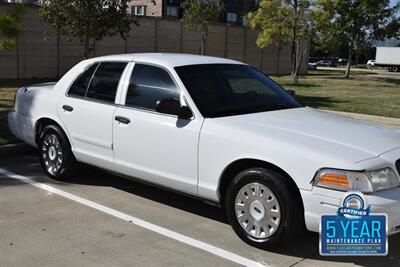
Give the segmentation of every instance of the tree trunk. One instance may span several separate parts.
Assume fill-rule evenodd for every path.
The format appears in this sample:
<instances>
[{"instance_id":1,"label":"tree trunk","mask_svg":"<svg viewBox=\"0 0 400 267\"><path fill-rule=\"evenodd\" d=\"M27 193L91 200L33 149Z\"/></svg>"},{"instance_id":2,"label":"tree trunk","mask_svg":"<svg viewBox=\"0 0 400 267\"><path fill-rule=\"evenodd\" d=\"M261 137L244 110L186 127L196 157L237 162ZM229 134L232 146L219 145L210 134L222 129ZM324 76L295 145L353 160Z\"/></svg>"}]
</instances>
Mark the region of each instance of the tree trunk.
<instances>
[{"instance_id":1,"label":"tree trunk","mask_svg":"<svg viewBox=\"0 0 400 267\"><path fill-rule=\"evenodd\" d=\"M279 43L278 48L277 59L277 63L276 67L277 67L276 73L279 77L280 73L280 56L282 48L282 47Z\"/></svg>"},{"instance_id":2,"label":"tree trunk","mask_svg":"<svg viewBox=\"0 0 400 267\"><path fill-rule=\"evenodd\" d=\"M293 82L296 83L298 82L298 79L299 67L297 66L301 65L302 56L303 55L298 52L300 52L300 48L299 41L296 41L295 44L296 49L295 50L295 64L293 68L293 75L292 73ZM297 57L301 56L300 57L300 58Z\"/></svg>"},{"instance_id":3,"label":"tree trunk","mask_svg":"<svg viewBox=\"0 0 400 267\"><path fill-rule=\"evenodd\" d=\"M359 67L358 66L358 58L359 54L358 56L359 51L358 53L358 48L356 48L355 53L355 68Z\"/></svg>"},{"instance_id":4,"label":"tree trunk","mask_svg":"<svg viewBox=\"0 0 400 267\"><path fill-rule=\"evenodd\" d=\"M348 52L348 60L346 70L345 77L348 78L350 77L351 66L352 62L352 54L353 44L351 43L349 43Z\"/></svg>"},{"instance_id":5,"label":"tree trunk","mask_svg":"<svg viewBox=\"0 0 400 267\"><path fill-rule=\"evenodd\" d=\"M298 44L297 28L298 26L298 0L293 0L294 18L294 24L292 28L292 54L292 68L291 73L292 71L292 76L293 80L297 80L296 73L296 69L298 57L298 49L299 51Z\"/></svg>"},{"instance_id":6,"label":"tree trunk","mask_svg":"<svg viewBox=\"0 0 400 267\"><path fill-rule=\"evenodd\" d=\"M306 48L304 48L301 53L298 53L299 57L297 61L296 69L295 70L295 74L293 78L294 83L298 83L298 80L301 67L301 64L303 60L304 56L306 52Z\"/></svg>"},{"instance_id":7,"label":"tree trunk","mask_svg":"<svg viewBox=\"0 0 400 267\"><path fill-rule=\"evenodd\" d=\"M202 33L201 48L201 55L205 55L206 38L206 33L204 32Z\"/></svg>"},{"instance_id":8,"label":"tree trunk","mask_svg":"<svg viewBox=\"0 0 400 267\"><path fill-rule=\"evenodd\" d=\"M88 59L90 56L90 38L86 37L84 43L84 59Z\"/></svg>"},{"instance_id":9,"label":"tree trunk","mask_svg":"<svg viewBox=\"0 0 400 267\"><path fill-rule=\"evenodd\" d=\"M297 56L296 49L297 51L296 41L294 38L292 42L291 52L292 66L291 73L292 77L294 77L296 65L297 65ZM293 32L294 36L295 34L295 29Z\"/></svg>"}]
</instances>

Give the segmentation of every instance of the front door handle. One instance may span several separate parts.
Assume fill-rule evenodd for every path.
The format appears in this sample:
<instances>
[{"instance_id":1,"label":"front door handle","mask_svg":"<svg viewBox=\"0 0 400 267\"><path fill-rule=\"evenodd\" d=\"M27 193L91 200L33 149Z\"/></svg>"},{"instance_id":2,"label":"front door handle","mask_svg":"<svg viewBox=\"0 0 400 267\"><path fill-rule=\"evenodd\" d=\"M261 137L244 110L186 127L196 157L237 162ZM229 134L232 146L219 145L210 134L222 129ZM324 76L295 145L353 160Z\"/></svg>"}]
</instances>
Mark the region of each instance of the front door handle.
<instances>
[{"instance_id":1,"label":"front door handle","mask_svg":"<svg viewBox=\"0 0 400 267\"><path fill-rule=\"evenodd\" d=\"M115 119L117 121L124 124L128 124L130 123L130 119L129 119L125 117L120 116L116 116Z\"/></svg>"},{"instance_id":2,"label":"front door handle","mask_svg":"<svg viewBox=\"0 0 400 267\"><path fill-rule=\"evenodd\" d=\"M68 105L63 105L63 107L62 107L65 111L72 112L73 111L73 107L72 107Z\"/></svg>"}]
</instances>

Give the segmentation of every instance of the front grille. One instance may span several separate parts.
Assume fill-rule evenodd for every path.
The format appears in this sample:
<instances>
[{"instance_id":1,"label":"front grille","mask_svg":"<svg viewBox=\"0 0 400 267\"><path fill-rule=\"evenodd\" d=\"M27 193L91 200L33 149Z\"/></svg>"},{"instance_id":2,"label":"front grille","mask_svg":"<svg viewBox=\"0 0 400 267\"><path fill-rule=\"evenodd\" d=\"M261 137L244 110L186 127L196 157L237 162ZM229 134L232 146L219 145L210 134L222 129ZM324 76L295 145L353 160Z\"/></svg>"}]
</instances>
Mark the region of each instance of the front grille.
<instances>
[{"instance_id":1,"label":"front grille","mask_svg":"<svg viewBox=\"0 0 400 267\"><path fill-rule=\"evenodd\" d=\"M399 174L400 174L400 159L396 161L396 167Z\"/></svg>"}]
</instances>

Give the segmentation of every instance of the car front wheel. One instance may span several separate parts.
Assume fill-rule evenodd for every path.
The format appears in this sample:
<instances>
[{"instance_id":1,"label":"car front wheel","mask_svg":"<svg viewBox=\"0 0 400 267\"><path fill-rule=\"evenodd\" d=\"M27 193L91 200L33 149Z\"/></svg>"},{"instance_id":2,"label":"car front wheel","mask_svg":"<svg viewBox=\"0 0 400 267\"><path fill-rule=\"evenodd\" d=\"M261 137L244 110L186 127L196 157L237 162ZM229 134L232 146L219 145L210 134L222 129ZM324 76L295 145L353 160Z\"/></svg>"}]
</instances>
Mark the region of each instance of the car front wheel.
<instances>
[{"instance_id":1,"label":"car front wheel","mask_svg":"<svg viewBox=\"0 0 400 267\"><path fill-rule=\"evenodd\" d=\"M228 220L236 233L240 238L250 245L265 249L270 249L285 242L293 236L302 224L301 219L301 213L302 209L296 200L287 178L279 173L263 168L252 168L241 172L233 179L227 191L225 203L225 207Z\"/></svg>"},{"instance_id":2,"label":"car front wheel","mask_svg":"<svg viewBox=\"0 0 400 267\"><path fill-rule=\"evenodd\" d=\"M57 179L64 179L72 173L73 167L75 160L73 155L68 141L61 129L57 126L53 125L49 125L43 128L40 138L39 147L39 157L42 169L49 177Z\"/></svg>"}]
</instances>

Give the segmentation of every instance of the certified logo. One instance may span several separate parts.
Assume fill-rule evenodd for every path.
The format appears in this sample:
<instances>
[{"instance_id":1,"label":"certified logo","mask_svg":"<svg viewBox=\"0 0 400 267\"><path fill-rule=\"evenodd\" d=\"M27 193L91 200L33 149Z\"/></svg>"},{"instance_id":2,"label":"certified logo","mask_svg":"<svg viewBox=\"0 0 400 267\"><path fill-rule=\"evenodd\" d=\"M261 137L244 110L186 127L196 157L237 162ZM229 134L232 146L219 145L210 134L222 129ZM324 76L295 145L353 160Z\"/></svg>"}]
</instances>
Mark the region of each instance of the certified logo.
<instances>
[{"instance_id":1,"label":"certified logo","mask_svg":"<svg viewBox=\"0 0 400 267\"><path fill-rule=\"evenodd\" d=\"M356 192L349 192L343 197L342 206L338 208L336 215L325 215L321 217L320 232L320 255L339 255L343 256L358 255L387 255L388 250L387 233L387 218L385 214L370 214L370 207L366 199L362 193Z\"/></svg>"},{"instance_id":2,"label":"certified logo","mask_svg":"<svg viewBox=\"0 0 400 267\"><path fill-rule=\"evenodd\" d=\"M342 203L344 204L338 210L338 214L339 216L343 216L350 219L355 219L370 215L369 214L369 211L370 207L369 207L367 202L362 193L347 193L344 197Z\"/></svg>"}]
</instances>

